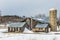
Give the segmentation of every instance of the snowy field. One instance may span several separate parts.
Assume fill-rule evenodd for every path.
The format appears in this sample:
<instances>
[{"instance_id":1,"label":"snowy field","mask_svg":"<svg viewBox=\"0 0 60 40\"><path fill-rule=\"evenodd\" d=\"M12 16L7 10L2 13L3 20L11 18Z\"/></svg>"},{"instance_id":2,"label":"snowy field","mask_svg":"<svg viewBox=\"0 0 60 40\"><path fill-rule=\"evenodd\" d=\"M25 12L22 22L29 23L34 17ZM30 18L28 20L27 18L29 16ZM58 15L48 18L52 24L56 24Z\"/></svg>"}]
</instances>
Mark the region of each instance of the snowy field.
<instances>
[{"instance_id":1,"label":"snowy field","mask_svg":"<svg viewBox=\"0 0 60 40\"><path fill-rule=\"evenodd\" d=\"M41 34L32 34L34 33L30 31L31 34L26 34L18 33L12 34L14 33L9 34L11 33L2 33L7 31L7 29L0 29L0 40L60 40L60 34L57 34L55 35L56 32L45 33ZM24 33L26 31L27 32L25 29ZM58 33L60 33L59 31Z\"/></svg>"}]
</instances>

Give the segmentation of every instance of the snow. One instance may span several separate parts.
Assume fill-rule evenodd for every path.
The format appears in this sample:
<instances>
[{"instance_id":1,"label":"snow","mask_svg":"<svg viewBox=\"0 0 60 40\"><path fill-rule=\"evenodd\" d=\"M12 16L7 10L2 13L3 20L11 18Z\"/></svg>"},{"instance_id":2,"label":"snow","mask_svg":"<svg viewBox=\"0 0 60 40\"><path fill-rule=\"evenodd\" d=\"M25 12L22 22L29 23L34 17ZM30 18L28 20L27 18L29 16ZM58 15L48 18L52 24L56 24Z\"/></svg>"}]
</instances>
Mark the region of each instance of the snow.
<instances>
[{"instance_id":1,"label":"snow","mask_svg":"<svg viewBox=\"0 0 60 40\"><path fill-rule=\"evenodd\" d=\"M51 35L46 35L34 34L16 34L6 35L6 33L3 37L3 34L1 38L0 36L0 40L10 40L8 39L13 40L51 40L55 38L55 36Z\"/></svg>"},{"instance_id":2,"label":"snow","mask_svg":"<svg viewBox=\"0 0 60 40\"><path fill-rule=\"evenodd\" d=\"M36 20L44 20L40 18L38 19Z\"/></svg>"},{"instance_id":3,"label":"snow","mask_svg":"<svg viewBox=\"0 0 60 40\"><path fill-rule=\"evenodd\" d=\"M58 9L52 8L49 10L56 10Z\"/></svg>"},{"instance_id":4,"label":"snow","mask_svg":"<svg viewBox=\"0 0 60 40\"><path fill-rule=\"evenodd\" d=\"M7 29L0 29L0 40L60 40L60 34L54 34L56 33L60 33L60 32L52 32L41 34L33 34L34 33L33 32L25 28L25 31L23 32L27 32L32 33L32 34L28 34L20 33L13 33L15 34L11 33L2 33L5 32L7 31ZM27 31L27 30L28 30L29 31Z\"/></svg>"},{"instance_id":5,"label":"snow","mask_svg":"<svg viewBox=\"0 0 60 40\"><path fill-rule=\"evenodd\" d=\"M58 27L57 25L57 31L59 31L60 30L60 26Z\"/></svg>"},{"instance_id":6,"label":"snow","mask_svg":"<svg viewBox=\"0 0 60 40\"><path fill-rule=\"evenodd\" d=\"M4 25L6 24L0 24L0 26L4 27L5 26L10 26L8 24Z\"/></svg>"},{"instance_id":7,"label":"snow","mask_svg":"<svg viewBox=\"0 0 60 40\"><path fill-rule=\"evenodd\" d=\"M28 28L25 28L24 33L28 33L26 32L30 33L34 33L32 31L27 29Z\"/></svg>"},{"instance_id":8,"label":"snow","mask_svg":"<svg viewBox=\"0 0 60 40\"><path fill-rule=\"evenodd\" d=\"M7 29L0 29L0 33L5 32L7 32Z\"/></svg>"}]
</instances>

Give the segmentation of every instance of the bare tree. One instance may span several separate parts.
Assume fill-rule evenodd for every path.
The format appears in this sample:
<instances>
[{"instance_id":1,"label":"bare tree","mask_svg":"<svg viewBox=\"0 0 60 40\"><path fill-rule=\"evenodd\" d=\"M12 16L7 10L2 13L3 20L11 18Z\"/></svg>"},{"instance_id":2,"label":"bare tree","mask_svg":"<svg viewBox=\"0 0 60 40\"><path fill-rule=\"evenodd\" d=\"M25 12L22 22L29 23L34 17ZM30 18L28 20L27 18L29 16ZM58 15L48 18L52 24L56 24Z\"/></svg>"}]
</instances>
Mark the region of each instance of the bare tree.
<instances>
[{"instance_id":1,"label":"bare tree","mask_svg":"<svg viewBox=\"0 0 60 40\"><path fill-rule=\"evenodd\" d=\"M57 21L58 28L60 25L60 15Z\"/></svg>"},{"instance_id":2,"label":"bare tree","mask_svg":"<svg viewBox=\"0 0 60 40\"><path fill-rule=\"evenodd\" d=\"M47 16L44 14L39 14L34 17L38 18L42 18Z\"/></svg>"},{"instance_id":3,"label":"bare tree","mask_svg":"<svg viewBox=\"0 0 60 40\"><path fill-rule=\"evenodd\" d=\"M1 15L1 9L0 11L0 17Z\"/></svg>"}]
</instances>

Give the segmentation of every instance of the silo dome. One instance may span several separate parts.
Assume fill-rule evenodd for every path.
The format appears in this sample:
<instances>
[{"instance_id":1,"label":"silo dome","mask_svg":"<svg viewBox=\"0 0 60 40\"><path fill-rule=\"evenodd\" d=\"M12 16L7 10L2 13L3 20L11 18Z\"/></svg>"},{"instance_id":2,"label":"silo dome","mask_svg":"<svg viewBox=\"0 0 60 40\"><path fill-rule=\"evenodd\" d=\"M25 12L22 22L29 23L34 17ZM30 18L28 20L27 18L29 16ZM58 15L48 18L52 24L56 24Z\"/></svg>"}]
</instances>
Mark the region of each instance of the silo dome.
<instances>
[{"instance_id":1,"label":"silo dome","mask_svg":"<svg viewBox=\"0 0 60 40\"><path fill-rule=\"evenodd\" d=\"M52 8L51 7L50 11L52 10L56 10L58 9Z\"/></svg>"}]
</instances>

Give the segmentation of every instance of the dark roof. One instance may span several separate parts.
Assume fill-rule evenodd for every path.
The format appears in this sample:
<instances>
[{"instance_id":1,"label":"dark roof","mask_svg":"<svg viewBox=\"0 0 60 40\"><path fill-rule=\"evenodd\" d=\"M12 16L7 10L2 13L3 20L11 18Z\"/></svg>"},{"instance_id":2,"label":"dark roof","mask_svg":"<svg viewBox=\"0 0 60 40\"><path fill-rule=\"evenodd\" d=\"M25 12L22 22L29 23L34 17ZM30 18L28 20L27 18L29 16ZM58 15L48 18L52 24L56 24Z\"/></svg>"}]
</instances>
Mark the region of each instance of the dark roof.
<instances>
[{"instance_id":1,"label":"dark roof","mask_svg":"<svg viewBox=\"0 0 60 40\"><path fill-rule=\"evenodd\" d=\"M48 24L42 24L38 23L35 27L40 28L44 28L48 27Z\"/></svg>"},{"instance_id":2,"label":"dark roof","mask_svg":"<svg viewBox=\"0 0 60 40\"><path fill-rule=\"evenodd\" d=\"M26 22L20 22L16 23L13 23L9 24L9 27L23 27Z\"/></svg>"}]
</instances>

